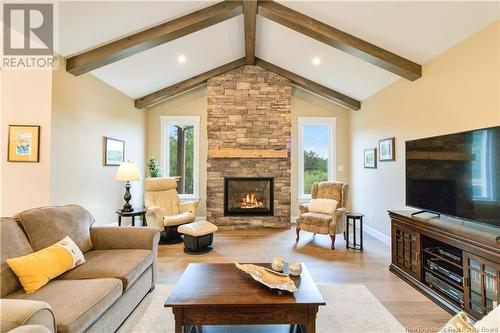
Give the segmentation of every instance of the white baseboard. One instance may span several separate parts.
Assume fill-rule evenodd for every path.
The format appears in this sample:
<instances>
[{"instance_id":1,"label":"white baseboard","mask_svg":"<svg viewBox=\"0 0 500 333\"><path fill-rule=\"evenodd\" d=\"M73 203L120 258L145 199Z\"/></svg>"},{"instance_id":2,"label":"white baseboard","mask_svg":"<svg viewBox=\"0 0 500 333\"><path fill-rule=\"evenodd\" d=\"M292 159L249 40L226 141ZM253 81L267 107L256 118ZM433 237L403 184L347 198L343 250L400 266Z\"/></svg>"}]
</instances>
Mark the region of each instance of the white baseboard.
<instances>
[{"instance_id":1,"label":"white baseboard","mask_svg":"<svg viewBox=\"0 0 500 333\"><path fill-rule=\"evenodd\" d=\"M363 227L364 231L371 236L379 240L385 244L391 246L391 238L383 233L373 228L366 224L364 224Z\"/></svg>"}]
</instances>

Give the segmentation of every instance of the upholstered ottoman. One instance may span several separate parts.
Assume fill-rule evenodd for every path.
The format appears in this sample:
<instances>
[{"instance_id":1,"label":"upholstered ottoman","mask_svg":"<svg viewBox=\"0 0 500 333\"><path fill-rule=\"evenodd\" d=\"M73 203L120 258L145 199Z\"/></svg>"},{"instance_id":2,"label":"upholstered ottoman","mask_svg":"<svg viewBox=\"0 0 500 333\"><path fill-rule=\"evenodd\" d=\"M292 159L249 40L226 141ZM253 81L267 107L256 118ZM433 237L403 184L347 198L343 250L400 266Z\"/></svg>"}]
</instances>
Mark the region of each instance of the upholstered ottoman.
<instances>
[{"instance_id":1,"label":"upholstered ottoman","mask_svg":"<svg viewBox=\"0 0 500 333\"><path fill-rule=\"evenodd\" d=\"M200 221L182 225L178 227L178 232L184 235L184 252L188 254L201 254L206 253L212 250L211 246L213 241L213 233L218 230L217 226L209 222L205 221Z\"/></svg>"}]
</instances>

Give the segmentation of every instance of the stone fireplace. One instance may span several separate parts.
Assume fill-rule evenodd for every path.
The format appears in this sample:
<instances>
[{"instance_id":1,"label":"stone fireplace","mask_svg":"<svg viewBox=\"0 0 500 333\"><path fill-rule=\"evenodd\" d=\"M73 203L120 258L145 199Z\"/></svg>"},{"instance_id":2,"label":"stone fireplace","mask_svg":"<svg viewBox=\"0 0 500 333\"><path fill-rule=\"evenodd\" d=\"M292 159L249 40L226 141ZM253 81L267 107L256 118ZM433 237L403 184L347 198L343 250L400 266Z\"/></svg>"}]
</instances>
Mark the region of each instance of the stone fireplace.
<instances>
[{"instance_id":1,"label":"stone fireplace","mask_svg":"<svg viewBox=\"0 0 500 333\"><path fill-rule=\"evenodd\" d=\"M208 83L207 133L208 137L207 188L207 219L222 229L275 228L290 228L290 208L291 196L290 192L291 174L290 149L291 135L291 82L287 79L257 66L244 66L210 79Z\"/></svg>"},{"instance_id":2,"label":"stone fireplace","mask_svg":"<svg viewBox=\"0 0 500 333\"><path fill-rule=\"evenodd\" d=\"M274 215L274 178L270 177L226 177L224 180L224 216L244 216L248 215L257 216L270 216Z\"/></svg>"}]
</instances>

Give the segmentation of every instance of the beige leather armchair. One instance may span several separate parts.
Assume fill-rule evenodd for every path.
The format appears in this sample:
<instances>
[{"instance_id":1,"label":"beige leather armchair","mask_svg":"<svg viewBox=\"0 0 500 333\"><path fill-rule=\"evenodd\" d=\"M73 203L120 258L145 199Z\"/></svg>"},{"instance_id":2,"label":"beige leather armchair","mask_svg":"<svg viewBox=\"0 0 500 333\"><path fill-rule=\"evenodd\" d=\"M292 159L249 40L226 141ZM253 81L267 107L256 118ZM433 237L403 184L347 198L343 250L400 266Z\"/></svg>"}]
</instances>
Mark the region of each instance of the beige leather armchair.
<instances>
[{"instance_id":1,"label":"beige leather armchair","mask_svg":"<svg viewBox=\"0 0 500 333\"><path fill-rule=\"evenodd\" d=\"M177 183L174 177L167 178L145 178L144 187L145 192L144 197L145 206L148 210L146 215L147 225L155 228L161 231L165 230L167 240L172 243L182 242L182 239L177 231L177 227L183 224L189 223L194 221L196 217L196 210L198 205L198 201L180 202L176 189Z\"/></svg>"},{"instance_id":2,"label":"beige leather armchair","mask_svg":"<svg viewBox=\"0 0 500 333\"><path fill-rule=\"evenodd\" d=\"M338 207L332 215L323 213L309 212L309 204L303 204L299 205L300 215L297 221L297 227L296 231L297 235L296 240L299 241L299 234L301 230L321 234L330 235L332 241L331 248L335 249L335 242L336 234L344 233L344 239L345 237L345 227L346 225L345 218L348 194L348 184L341 182L315 182L312 187L312 191L311 195L313 199L321 198L326 199L332 199L338 201Z\"/></svg>"}]
</instances>

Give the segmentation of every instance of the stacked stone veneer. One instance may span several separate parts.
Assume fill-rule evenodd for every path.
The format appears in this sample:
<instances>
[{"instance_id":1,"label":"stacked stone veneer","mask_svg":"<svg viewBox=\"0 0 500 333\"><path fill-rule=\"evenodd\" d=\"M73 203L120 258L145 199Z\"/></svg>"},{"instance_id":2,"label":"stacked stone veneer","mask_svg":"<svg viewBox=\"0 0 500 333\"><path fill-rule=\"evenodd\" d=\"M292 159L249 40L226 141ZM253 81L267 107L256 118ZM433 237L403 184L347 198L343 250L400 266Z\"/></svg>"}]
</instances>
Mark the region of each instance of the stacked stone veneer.
<instances>
[{"instance_id":1,"label":"stacked stone veneer","mask_svg":"<svg viewBox=\"0 0 500 333\"><path fill-rule=\"evenodd\" d=\"M209 156L207 166L207 219L224 229L244 229L265 227L272 228L290 228L291 176L290 147L291 137L291 84L290 80L256 66L244 66L208 80L208 94L207 127L209 151L219 149L265 149L288 150L288 158L213 158ZM274 177L274 216L224 216L224 177Z\"/></svg>"}]
</instances>

